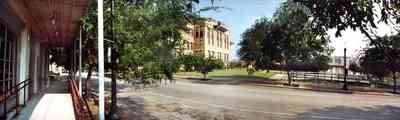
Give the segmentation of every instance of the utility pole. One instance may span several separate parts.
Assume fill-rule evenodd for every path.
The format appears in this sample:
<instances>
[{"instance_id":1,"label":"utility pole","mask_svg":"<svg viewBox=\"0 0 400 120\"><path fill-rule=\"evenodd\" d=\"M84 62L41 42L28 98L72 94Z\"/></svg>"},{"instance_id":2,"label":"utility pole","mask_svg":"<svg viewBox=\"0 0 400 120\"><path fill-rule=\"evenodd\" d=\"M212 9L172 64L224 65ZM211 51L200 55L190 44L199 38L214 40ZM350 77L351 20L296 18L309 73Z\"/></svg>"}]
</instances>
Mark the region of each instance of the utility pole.
<instances>
[{"instance_id":1,"label":"utility pole","mask_svg":"<svg viewBox=\"0 0 400 120\"><path fill-rule=\"evenodd\" d=\"M347 73L348 75L347 66L347 62L346 53L347 49L345 47L344 49L344 81L343 88L341 89L346 90L348 90L347 81Z\"/></svg>"}]
</instances>

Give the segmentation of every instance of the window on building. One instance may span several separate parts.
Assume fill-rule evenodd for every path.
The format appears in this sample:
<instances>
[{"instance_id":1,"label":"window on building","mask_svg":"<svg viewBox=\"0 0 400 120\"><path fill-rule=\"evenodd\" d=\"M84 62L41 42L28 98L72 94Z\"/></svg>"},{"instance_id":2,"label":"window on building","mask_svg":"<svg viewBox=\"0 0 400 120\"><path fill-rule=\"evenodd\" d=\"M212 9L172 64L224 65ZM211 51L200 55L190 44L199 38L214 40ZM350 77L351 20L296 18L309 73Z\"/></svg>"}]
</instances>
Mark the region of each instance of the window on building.
<instances>
[{"instance_id":1,"label":"window on building","mask_svg":"<svg viewBox=\"0 0 400 120\"><path fill-rule=\"evenodd\" d=\"M212 45L214 45L215 41L215 39L212 39Z\"/></svg>"},{"instance_id":2,"label":"window on building","mask_svg":"<svg viewBox=\"0 0 400 120\"><path fill-rule=\"evenodd\" d=\"M211 35L210 28L207 32L207 34L208 44L207 42L208 45L211 44L210 38L211 40Z\"/></svg>"},{"instance_id":3,"label":"window on building","mask_svg":"<svg viewBox=\"0 0 400 120\"><path fill-rule=\"evenodd\" d=\"M216 43L217 41L216 46L219 46L219 39L216 39Z\"/></svg>"},{"instance_id":4,"label":"window on building","mask_svg":"<svg viewBox=\"0 0 400 120\"><path fill-rule=\"evenodd\" d=\"M220 42L220 46L218 47L222 48L223 42L223 37L224 37L222 32L221 31Z\"/></svg>"},{"instance_id":5,"label":"window on building","mask_svg":"<svg viewBox=\"0 0 400 120\"><path fill-rule=\"evenodd\" d=\"M190 50L190 42L187 42L186 45L187 49Z\"/></svg>"},{"instance_id":6,"label":"window on building","mask_svg":"<svg viewBox=\"0 0 400 120\"><path fill-rule=\"evenodd\" d=\"M226 50L227 42L226 37L224 40L224 46L223 46Z\"/></svg>"},{"instance_id":7,"label":"window on building","mask_svg":"<svg viewBox=\"0 0 400 120\"><path fill-rule=\"evenodd\" d=\"M15 56L16 50L16 46L15 35L11 32L9 31L5 25L0 22L0 96L3 96L6 92L10 92L9 90L11 87L16 85L16 75L15 77L16 69L16 61L15 63L16 58Z\"/></svg>"},{"instance_id":8,"label":"window on building","mask_svg":"<svg viewBox=\"0 0 400 120\"><path fill-rule=\"evenodd\" d=\"M216 37L217 42L217 46L219 46L220 34L220 33L221 32L217 31L217 39Z\"/></svg>"},{"instance_id":9,"label":"window on building","mask_svg":"<svg viewBox=\"0 0 400 120\"><path fill-rule=\"evenodd\" d=\"M228 37L226 37L226 44L225 48L228 49L229 43Z\"/></svg>"},{"instance_id":10,"label":"window on building","mask_svg":"<svg viewBox=\"0 0 400 120\"><path fill-rule=\"evenodd\" d=\"M200 31L200 38L204 38L205 34L204 36L204 31Z\"/></svg>"}]
</instances>

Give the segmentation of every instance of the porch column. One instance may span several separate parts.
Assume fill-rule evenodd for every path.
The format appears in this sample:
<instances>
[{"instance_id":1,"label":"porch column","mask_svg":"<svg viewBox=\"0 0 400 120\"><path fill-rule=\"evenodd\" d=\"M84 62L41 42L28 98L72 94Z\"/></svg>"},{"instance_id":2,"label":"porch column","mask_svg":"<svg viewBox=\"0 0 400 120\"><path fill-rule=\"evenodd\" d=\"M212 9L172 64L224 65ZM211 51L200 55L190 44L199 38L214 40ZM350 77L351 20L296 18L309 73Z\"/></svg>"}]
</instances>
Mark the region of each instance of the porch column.
<instances>
[{"instance_id":1,"label":"porch column","mask_svg":"<svg viewBox=\"0 0 400 120\"><path fill-rule=\"evenodd\" d=\"M103 0L97 0L98 5L97 6L97 11L98 17L97 15L98 25L98 74L99 96L98 94L99 100L99 120L104 120L105 118L104 92L104 43L104 31L103 9Z\"/></svg>"},{"instance_id":2,"label":"porch column","mask_svg":"<svg viewBox=\"0 0 400 120\"><path fill-rule=\"evenodd\" d=\"M29 56L30 50L30 33L28 29L26 28L24 28L19 35L18 45L17 60L17 79L17 83L19 83L29 78L29 62L30 54ZM23 96L24 92L22 89L19 93L19 104L23 103L24 101ZM26 98L27 100L27 97Z\"/></svg>"},{"instance_id":3,"label":"porch column","mask_svg":"<svg viewBox=\"0 0 400 120\"><path fill-rule=\"evenodd\" d=\"M49 73L49 66L50 68L49 63L50 63L49 60L49 53L47 48L43 48L44 50L44 56L45 64L44 68L45 72L46 88L49 88L50 86L50 80L48 76L50 75L48 75Z\"/></svg>"},{"instance_id":4,"label":"porch column","mask_svg":"<svg viewBox=\"0 0 400 120\"><path fill-rule=\"evenodd\" d=\"M31 68L29 69L31 74L30 77L32 83L31 83L33 88L30 90L33 90L33 94L34 94L38 93L40 84L40 65L42 63L38 62L40 61L40 43L34 40L33 40L29 43L31 43L31 49L30 54L31 52L30 66Z\"/></svg>"},{"instance_id":5,"label":"porch column","mask_svg":"<svg viewBox=\"0 0 400 120\"><path fill-rule=\"evenodd\" d=\"M40 65L39 70L40 73L39 74L40 76L38 80L40 84L40 90L41 90L47 87L47 75L46 70L47 70L46 68L47 64L46 53L46 49L45 49L41 47L39 47L39 53L40 57L39 55L40 60L38 65Z\"/></svg>"}]
</instances>

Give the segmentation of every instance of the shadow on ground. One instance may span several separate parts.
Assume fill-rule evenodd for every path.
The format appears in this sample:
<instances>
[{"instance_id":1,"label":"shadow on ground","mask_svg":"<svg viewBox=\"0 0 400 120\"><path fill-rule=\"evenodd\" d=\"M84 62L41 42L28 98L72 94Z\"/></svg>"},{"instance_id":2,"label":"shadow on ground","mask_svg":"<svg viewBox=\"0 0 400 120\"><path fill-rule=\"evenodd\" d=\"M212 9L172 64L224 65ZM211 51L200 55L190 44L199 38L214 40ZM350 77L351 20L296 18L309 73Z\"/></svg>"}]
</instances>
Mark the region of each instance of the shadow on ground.
<instances>
[{"instance_id":1,"label":"shadow on ground","mask_svg":"<svg viewBox=\"0 0 400 120\"><path fill-rule=\"evenodd\" d=\"M124 101L124 104L118 105L118 106L120 110L117 111L117 114L121 120L129 120L133 119L142 120L160 120L156 117L151 115L150 112L146 111L145 112L144 104L145 106L145 101L144 99L139 97L132 98L126 97L122 97L124 98L119 98L118 97L119 101Z\"/></svg>"},{"instance_id":2,"label":"shadow on ground","mask_svg":"<svg viewBox=\"0 0 400 120\"><path fill-rule=\"evenodd\" d=\"M273 82L274 80L266 78L254 76L239 75L236 75L232 76L217 76L207 77L207 80L205 80L202 78L190 77L186 78L184 78L189 80L193 83L207 84L222 85L237 85L247 83L250 81L258 81Z\"/></svg>"},{"instance_id":3,"label":"shadow on ground","mask_svg":"<svg viewBox=\"0 0 400 120\"><path fill-rule=\"evenodd\" d=\"M185 107L180 104L173 102L160 102L148 101L149 98L145 99L141 97L137 96L131 96L129 97L119 98L120 103L124 103L119 105L118 106L118 110L117 114L120 120L133 120L131 119L138 120L230 120L224 118L223 114L216 112L212 112L204 110L200 110L196 108L191 108ZM216 110L211 110L214 111Z\"/></svg>"},{"instance_id":4,"label":"shadow on ground","mask_svg":"<svg viewBox=\"0 0 400 120\"><path fill-rule=\"evenodd\" d=\"M400 120L400 107L396 106L388 105L380 105L376 106L370 107L357 108L345 106L341 106L331 107L320 109L315 109L308 112L298 114L297 117L298 120Z\"/></svg>"}]
</instances>

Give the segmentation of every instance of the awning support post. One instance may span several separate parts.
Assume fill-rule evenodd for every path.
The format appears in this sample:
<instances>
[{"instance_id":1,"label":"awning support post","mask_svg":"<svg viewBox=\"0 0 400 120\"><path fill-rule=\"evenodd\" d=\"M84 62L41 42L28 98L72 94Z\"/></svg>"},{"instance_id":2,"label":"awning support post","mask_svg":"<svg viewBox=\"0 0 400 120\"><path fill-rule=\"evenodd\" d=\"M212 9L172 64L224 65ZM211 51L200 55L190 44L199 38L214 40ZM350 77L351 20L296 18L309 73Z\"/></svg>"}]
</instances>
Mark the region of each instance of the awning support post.
<instances>
[{"instance_id":1,"label":"awning support post","mask_svg":"<svg viewBox=\"0 0 400 120\"><path fill-rule=\"evenodd\" d=\"M79 70L78 74L79 78L79 84L78 82L79 86L79 95L82 96L82 28L80 29L79 38Z\"/></svg>"},{"instance_id":2,"label":"awning support post","mask_svg":"<svg viewBox=\"0 0 400 120\"><path fill-rule=\"evenodd\" d=\"M105 118L104 102L105 104L104 97L104 34L103 27L104 29L103 13L103 0L97 0L98 6L97 5L98 15L98 71L99 69L98 73L99 95L99 120L104 120Z\"/></svg>"}]
</instances>

